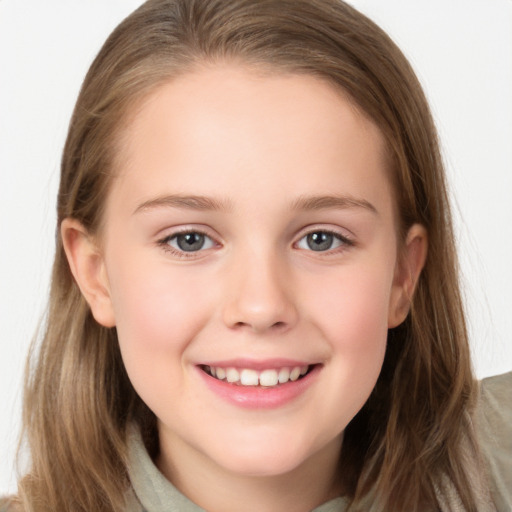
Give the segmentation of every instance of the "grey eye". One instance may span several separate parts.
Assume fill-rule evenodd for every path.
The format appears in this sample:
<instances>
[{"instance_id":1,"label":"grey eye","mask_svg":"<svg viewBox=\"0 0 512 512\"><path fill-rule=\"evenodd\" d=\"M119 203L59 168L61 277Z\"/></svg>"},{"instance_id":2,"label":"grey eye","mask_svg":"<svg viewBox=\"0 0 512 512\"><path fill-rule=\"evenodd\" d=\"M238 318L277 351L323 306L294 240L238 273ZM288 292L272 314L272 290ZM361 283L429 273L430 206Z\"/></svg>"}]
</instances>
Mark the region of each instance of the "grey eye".
<instances>
[{"instance_id":1,"label":"grey eye","mask_svg":"<svg viewBox=\"0 0 512 512\"><path fill-rule=\"evenodd\" d=\"M308 234L299 240L298 248L315 251L317 252L326 251L342 246L345 242L341 236L327 231L316 231Z\"/></svg>"},{"instance_id":2,"label":"grey eye","mask_svg":"<svg viewBox=\"0 0 512 512\"><path fill-rule=\"evenodd\" d=\"M175 235L170 238L167 243L175 249L185 252L195 252L213 247L214 243L210 237L198 232L189 232Z\"/></svg>"}]
</instances>

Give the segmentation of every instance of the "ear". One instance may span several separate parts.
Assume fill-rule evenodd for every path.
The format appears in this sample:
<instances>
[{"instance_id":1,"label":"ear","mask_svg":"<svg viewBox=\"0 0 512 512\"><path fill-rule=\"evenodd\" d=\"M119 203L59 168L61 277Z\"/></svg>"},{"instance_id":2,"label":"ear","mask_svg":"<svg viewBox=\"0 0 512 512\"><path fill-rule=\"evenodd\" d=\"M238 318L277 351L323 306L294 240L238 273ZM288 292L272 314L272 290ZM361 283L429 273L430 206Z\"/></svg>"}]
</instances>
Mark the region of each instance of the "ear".
<instances>
[{"instance_id":1,"label":"ear","mask_svg":"<svg viewBox=\"0 0 512 512\"><path fill-rule=\"evenodd\" d=\"M94 238L78 220L67 218L61 222L61 234L64 248L71 271L83 295L90 307L93 315L97 322L106 327L112 327L116 324L110 295L109 285L103 257L100 249Z\"/></svg>"},{"instance_id":2,"label":"ear","mask_svg":"<svg viewBox=\"0 0 512 512\"><path fill-rule=\"evenodd\" d=\"M409 230L403 247L399 255L395 272L388 313L388 328L396 327L404 321L409 312L412 299L418 280L426 260L428 248L428 239L426 229L421 224L414 224Z\"/></svg>"}]
</instances>

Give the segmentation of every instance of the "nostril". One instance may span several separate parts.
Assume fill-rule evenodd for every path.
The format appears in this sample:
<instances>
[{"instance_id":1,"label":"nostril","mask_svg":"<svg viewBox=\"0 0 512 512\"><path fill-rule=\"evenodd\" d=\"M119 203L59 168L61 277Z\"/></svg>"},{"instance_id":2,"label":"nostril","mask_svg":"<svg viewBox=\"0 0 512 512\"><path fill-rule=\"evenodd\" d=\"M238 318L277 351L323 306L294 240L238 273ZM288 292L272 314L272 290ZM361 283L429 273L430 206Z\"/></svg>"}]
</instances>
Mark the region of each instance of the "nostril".
<instances>
[{"instance_id":1,"label":"nostril","mask_svg":"<svg viewBox=\"0 0 512 512\"><path fill-rule=\"evenodd\" d=\"M237 329L248 328L246 327L252 328L257 330L261 330L258 327L248 322L239 321L239 322L234 323L233 328ZM282 330L286 328L287 324L286 322L282 321L278 321L270 325L270 329L275 330Z\"/></svg>"}]
</instances>

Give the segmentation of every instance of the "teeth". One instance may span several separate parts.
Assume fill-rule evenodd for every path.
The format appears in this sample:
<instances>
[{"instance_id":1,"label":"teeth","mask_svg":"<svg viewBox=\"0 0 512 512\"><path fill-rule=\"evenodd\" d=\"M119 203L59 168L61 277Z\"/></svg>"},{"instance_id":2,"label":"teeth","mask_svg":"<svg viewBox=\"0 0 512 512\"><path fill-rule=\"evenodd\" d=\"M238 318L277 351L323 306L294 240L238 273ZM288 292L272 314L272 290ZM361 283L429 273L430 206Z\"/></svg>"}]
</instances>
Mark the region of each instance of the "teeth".
<instances>
[{"instance_id":1,"label":"teeth","mask_svg":"<svg viewBox=\"0 0 512 512\"><path fill-rule=\"evenodd\" d=\"M307 364L306 366L298 366L290 368L286 367L278 369L267 369L260 372L252 369L238 369L231 367L227 368L210 366L205 368L208 373L219 380L226 380L227 382L244 386L259 386L270 387L286 383L290 381L295 381L306 374L310 368Z\"/></svg>"},{"instance_id":2,"label":"teeth","mask_svg":"<svg viewBox=\"0 0 512 512\"><path fill-rule=\"evenodd\" d=\"M243 369L240 374L240 383L245 386L257 386L258 384L259 379L258 372L255 371L250 369Z\"/></svg>"},{"instance_id":3,"label":"teeth","mask_svg":"<svg viewBox=\"0 0 512 512\"><path fill-rule=\"evenodd\" d=\"M276 370L265 370L260 374L259 378L259 382L261 386L274 386L278 384L278 374Z\"/></svg>"},{"instance_id":4,"label":"teeth","mask_svg":"<svg viewBox=\"0 0 512 512\"><path fill-rule=\"evenodd\" d=\"M226 371L226 380L231 383L234 383L239 381L240 377L239 372L234 368L228 368Z\"/></svg>"},{"instance_id":5,"label":"teeth","mask_svg":"<svg viewBox=\"0 0 512 512\"><path fill-rule=\"evenodd\" d=\"M290 374L290 370L287 368L282 368L279 372L278 379L279 383L283 383L288 382Z\"/></svg>"},{"instance_id":6,"label":"teeth","mask_svg":"<svg viewBox=\"0 0 512 512\"><path fill-rule=\"evenodd\" d=\"M296 367L292 369L290 373L290 379L291 381L295 381L299 378L301 370L301 368L300 367Z\"/></svg>"}]
</instances>

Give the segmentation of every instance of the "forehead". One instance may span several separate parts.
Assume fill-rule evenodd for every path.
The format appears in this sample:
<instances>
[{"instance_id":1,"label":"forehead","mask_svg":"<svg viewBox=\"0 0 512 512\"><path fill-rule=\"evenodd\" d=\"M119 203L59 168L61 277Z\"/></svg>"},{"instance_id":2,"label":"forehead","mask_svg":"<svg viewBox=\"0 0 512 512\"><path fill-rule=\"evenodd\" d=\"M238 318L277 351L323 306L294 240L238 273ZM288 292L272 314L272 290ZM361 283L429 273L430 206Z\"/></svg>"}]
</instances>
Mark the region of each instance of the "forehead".
<instances>
[{"instance_id":1,"label":"forehead","mask_svg":"<svg viewBox=\"0 0 512 512\"><path fill-rule=\"evenodd\" d=\"M303 195L313 188L319 193L331 192L338 187L356 191L362 183L373 200L390 192L387 168L386 146L379 129L341 92L325 81L309 75L277 74L240 66L218 65L198 69L159 86L134 111L122 134L116 166L117 170L114 190L118 195L121 189L133 196L154 195L164 192L229 195L234 185L245 184L245 191L264 193L268 196L277 190Z\"/></svg>"}]
</instances>

